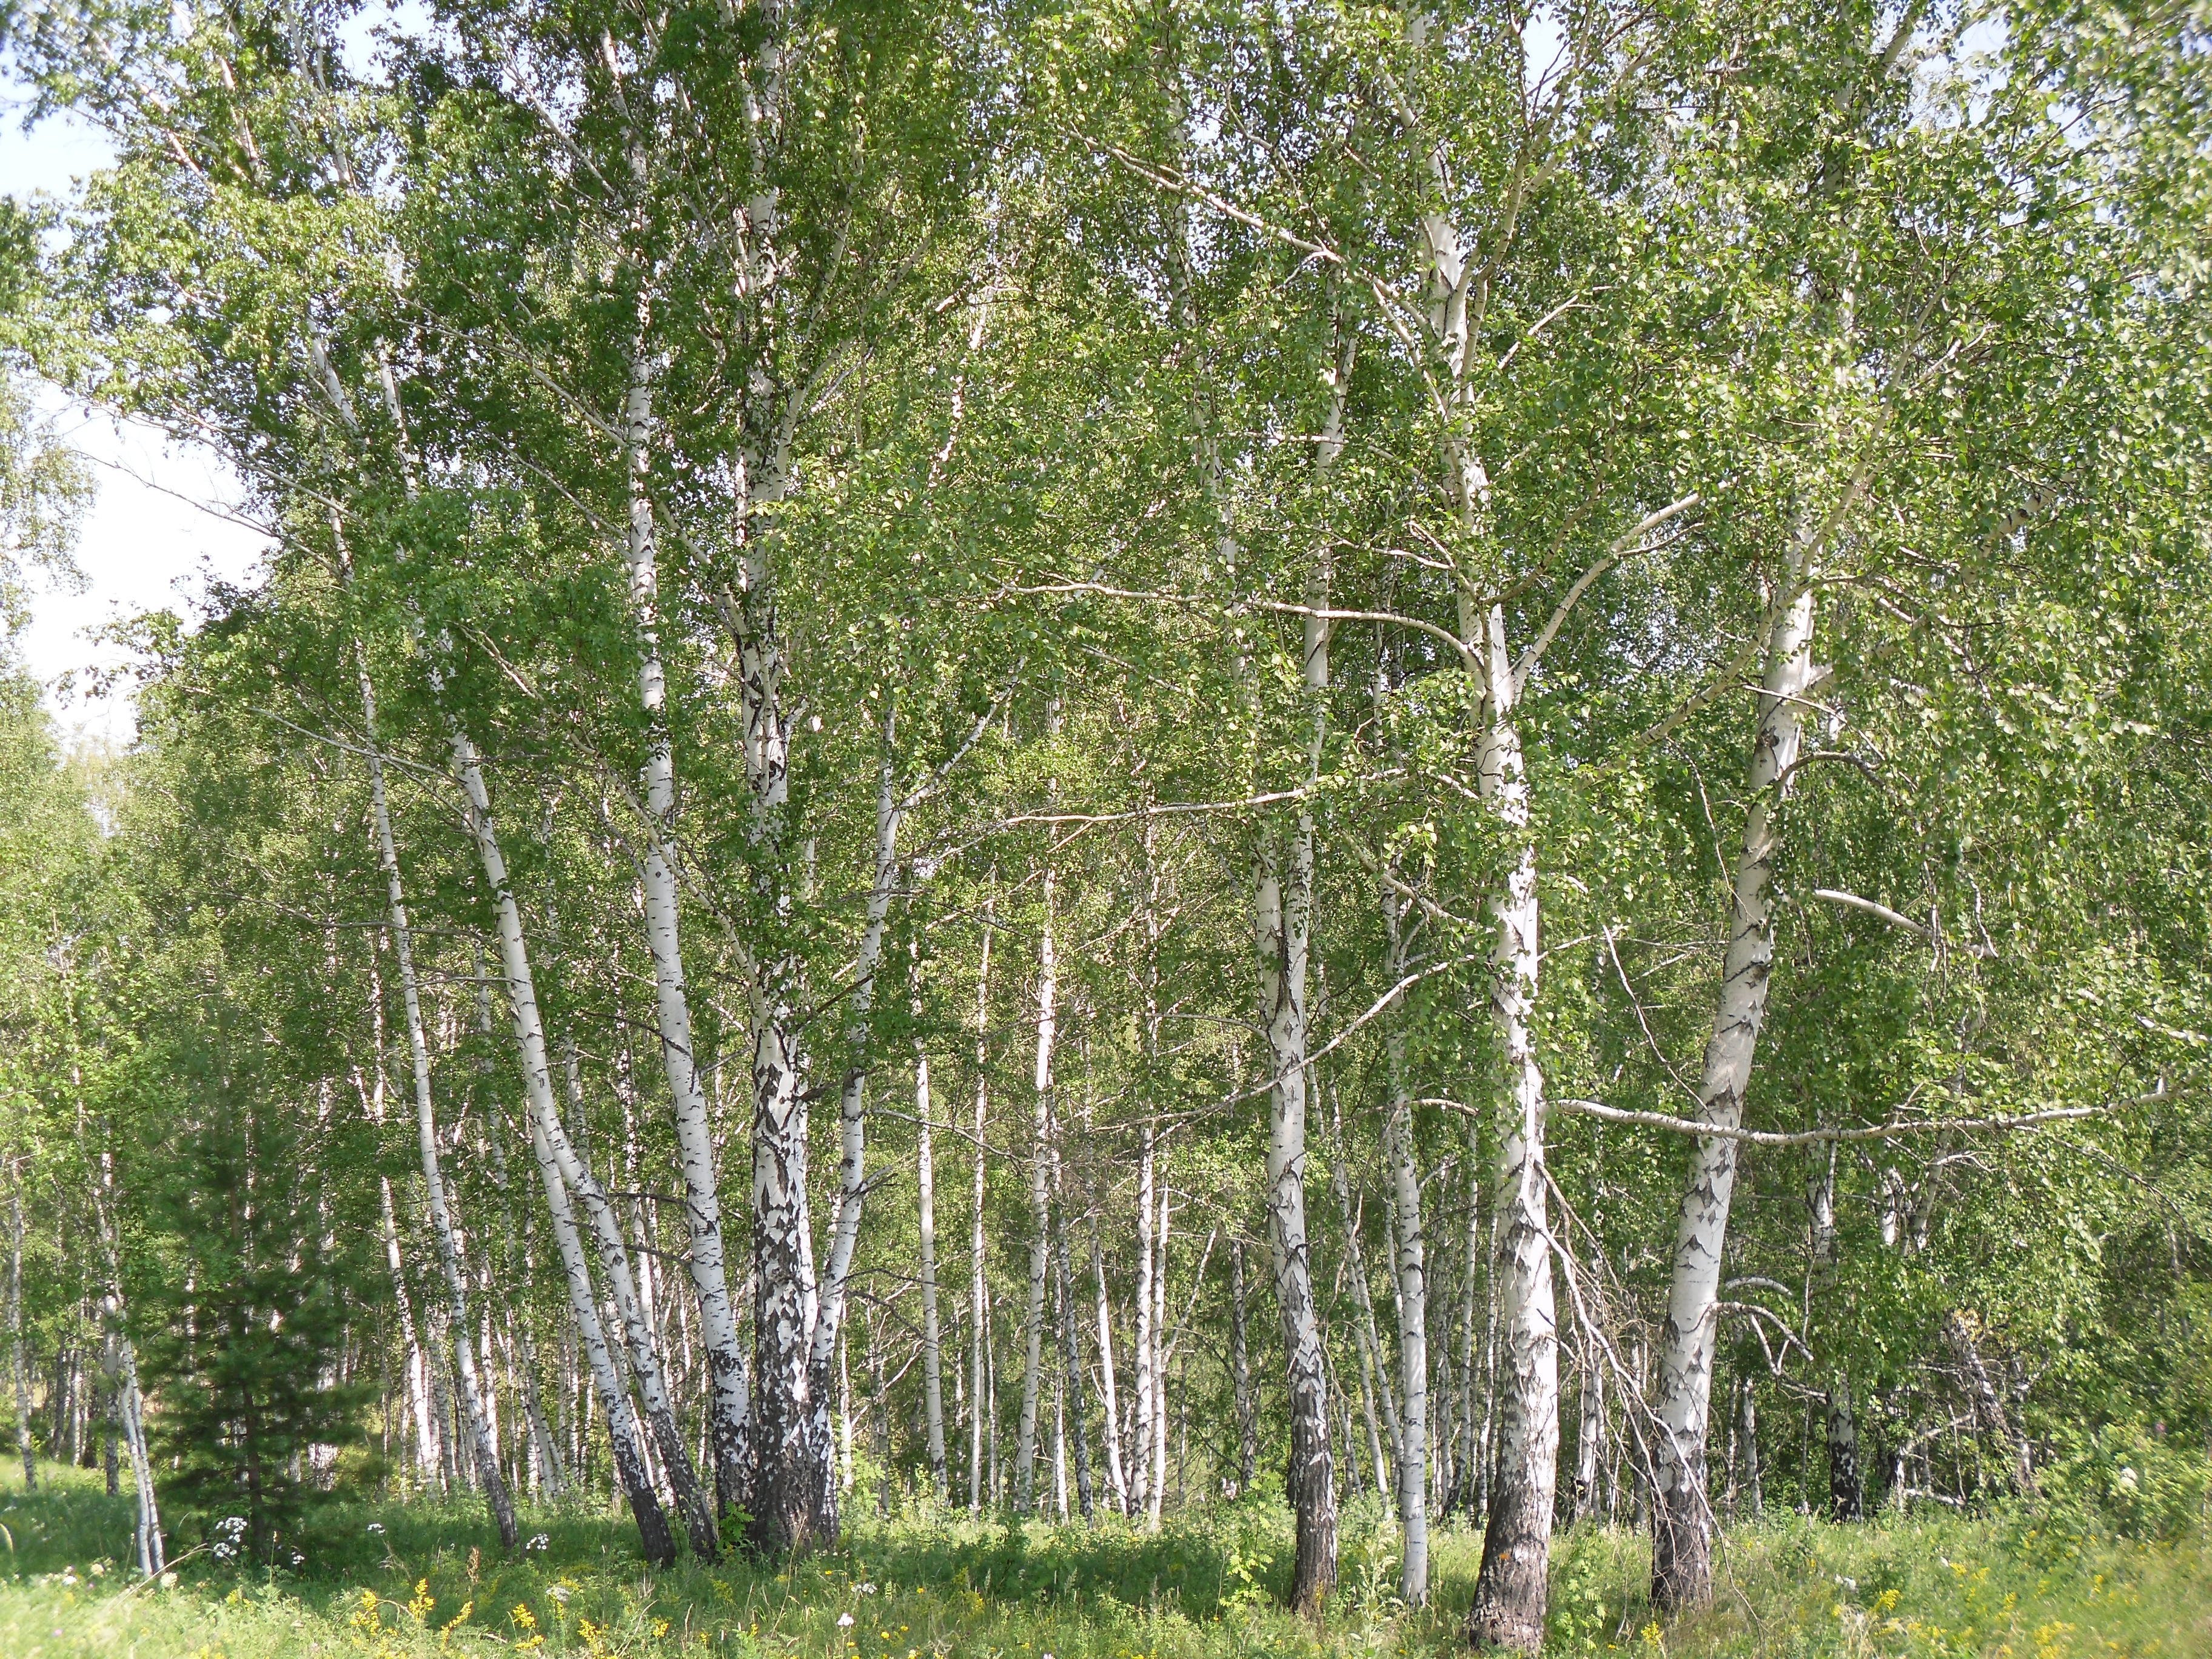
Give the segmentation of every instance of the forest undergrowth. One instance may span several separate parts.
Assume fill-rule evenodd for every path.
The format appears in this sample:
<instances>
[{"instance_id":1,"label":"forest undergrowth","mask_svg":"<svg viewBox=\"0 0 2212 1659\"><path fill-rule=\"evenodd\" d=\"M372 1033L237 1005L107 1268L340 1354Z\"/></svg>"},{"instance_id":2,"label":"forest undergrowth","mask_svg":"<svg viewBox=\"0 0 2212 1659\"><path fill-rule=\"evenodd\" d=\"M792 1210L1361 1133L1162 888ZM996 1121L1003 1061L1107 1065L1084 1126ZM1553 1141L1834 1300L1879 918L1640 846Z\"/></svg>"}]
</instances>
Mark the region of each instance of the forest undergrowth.
<instances>
[{"instance_id":1,"label":"forest undergrowth","mask_svg":"<svg viewBox=\"0 0 2212 1659\"><path fill-rule=\"evenodd\" d=\"M320 1510L292 1548L295 1566L238 1568L200 1546L156 1584L135 1584L128 1570L132 1499L107 1496L94 1476L58 1467L41 1470L40 1491L0 1495L8 1560L0 1590L0 1653L12 1659L131 1655L133 1659L238 1659L506 1650L594 1655L1020 1659L1214 1659L1219 1655L1458 1654L1480 1552L1480 1532L1455 1524L1436 1536L1437 1604L1411 1613L1395 1598L1395 1534L1371 1499L1346 1509L1341 1587L1318 1630L1285 1609L1292 1546L1289 1511L1263 1501L1199 1508L1148 1534L1121 1522L1010 1525L939 1513L859 1521L840 1550L781 1572L742 1558L647 1574L615 1512L537 1508L519 1559L496 1559L471 1504L339 1503ZM1842 1528L1791 1515L1729 1529L1711 1611L1661 1621L1649 1607L1649 1540L1628 1529L1577 1527L1557 1540L1547 1655L1791 1656L1793 1659L2196 1659L2212 1651L2212 1538L2201 1525L2179 1538L2146 1541L2024 1510L1974 1517L1912 1517Z\"/></svg>"}]
</instances>

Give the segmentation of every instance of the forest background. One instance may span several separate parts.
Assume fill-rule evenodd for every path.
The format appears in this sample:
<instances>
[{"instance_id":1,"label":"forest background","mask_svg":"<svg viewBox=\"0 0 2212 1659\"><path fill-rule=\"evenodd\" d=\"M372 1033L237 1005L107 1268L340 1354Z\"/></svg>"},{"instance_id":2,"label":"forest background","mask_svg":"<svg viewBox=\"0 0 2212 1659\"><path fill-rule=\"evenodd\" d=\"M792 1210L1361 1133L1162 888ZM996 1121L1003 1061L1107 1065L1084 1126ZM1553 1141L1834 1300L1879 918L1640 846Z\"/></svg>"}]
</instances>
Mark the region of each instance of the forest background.
<instances>
[{"instance_id":1,"label":"forest background","mask_svg":"<svg viewBox=\"0 0 2212 1659\"><path fill-rule=\"evenodd\" d=\"M78 192L9 203L0 237L7 606L66 554L85 479L35 413L33 378L211 448L241 479L268 556L254 580L132 624L140 736L127 754L65 753L20 666L7 684L0 808L9 1383L25 1486L103 1462L143 1580L354 1570L338 1545L444 1516L470 1538L465 1580L574 1540L690 1584L854 1583L874 1547L972 1595L1037 1516L1076 1522L1062 1594L1162 1612L1162 1549L1197 1551L1176 1616L1283 1605L1273 1642L1319 1640L1349 1606L1513 1650L1696 1628L1739 1559L1798 1576L1922 1516L2006 1526L2009 1549L2201 1548L2212 1463L2207 1219L2208 446L2212 17L2200 6L1277 5L454 4L401 9L80 2L0 10L13 71L114 147ZM430 1629L429 1575L331 1628L368 1646ZM526 1604L500 1639L598 1643L614 1626ZM1836 1641L1939 1644L1876 1592Z\"/></svg>"}]
</instances>

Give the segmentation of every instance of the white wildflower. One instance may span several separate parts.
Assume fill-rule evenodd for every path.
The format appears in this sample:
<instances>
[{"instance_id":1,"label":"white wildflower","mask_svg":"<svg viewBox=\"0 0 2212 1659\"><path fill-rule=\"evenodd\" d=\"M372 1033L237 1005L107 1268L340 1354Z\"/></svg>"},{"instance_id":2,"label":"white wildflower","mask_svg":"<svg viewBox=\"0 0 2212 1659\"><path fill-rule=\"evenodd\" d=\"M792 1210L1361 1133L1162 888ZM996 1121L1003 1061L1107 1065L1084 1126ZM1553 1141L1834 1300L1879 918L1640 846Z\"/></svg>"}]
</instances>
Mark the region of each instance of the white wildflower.
<instances>
[{"instance_id":1,"label":"white wildflower","mask_svg":"<svg viewBox=\"0 0 2212 1659\"><path fill-rule=\"evenodd\" d=\"M854 1616L849 1611L840 1615L837 1622L839 1628L845 1628L852 1626L854 1623Z\"/></svg>"}]
</instances>

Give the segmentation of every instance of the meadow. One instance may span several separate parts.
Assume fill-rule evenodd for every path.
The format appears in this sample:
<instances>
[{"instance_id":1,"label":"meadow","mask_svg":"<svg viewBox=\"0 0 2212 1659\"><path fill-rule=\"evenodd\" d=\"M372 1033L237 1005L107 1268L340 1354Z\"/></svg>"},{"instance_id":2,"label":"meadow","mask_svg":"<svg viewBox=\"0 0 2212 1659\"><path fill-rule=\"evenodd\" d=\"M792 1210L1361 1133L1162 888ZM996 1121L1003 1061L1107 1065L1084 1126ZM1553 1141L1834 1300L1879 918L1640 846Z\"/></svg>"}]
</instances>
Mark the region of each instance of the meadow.
<instances>
[{"instance_id":1,"label":"meadow","mask_svg":"<svg viewBox=\"0 0 2212 1659\"><path fill-rule=\"evenodd\" d=\"M843 1548L781 1571L742 1559L647 1573L614 1513L533 1510L526 1547L514 1559L496 1559L478 1515L460 1504L335 1503L321 1510L276 1567L217 1559L218 1532L180 1548L171 1576L137 1585L128 1567L131 1499L111 1497L85 1472L50 1468L33 1494L12 1483L0 1498L7 1570L0 1588L0 1654L9 1659L265 1659L365 1654L392 1659L449 1652L887 1659L1229 1659L1237 1655L1455 1654L1480 1534L1454 1527L1438 1535L1437 1606L1411 1613L1395 1599L1395 1540L1372 1502L1346 1510L1340 1589L1318 1629L1283 1610L1291 1553L1288 1512L1261 1502L1194 1510L1149 1534L1122 1524L1008 1523L917 1512L852 1526ZM1549 1655L1790 1656L1791 1659L2202 1659L2212 1651L2212 1556L2205 1533L2145 1542L2021 1512L1833 1526L1790 1515L1729 1532L1711 1611L1662 1624L1645 1600L1648 1544L1628 1530L1576 1528L1556 1544Z\"/></svg>"}]
</instances>

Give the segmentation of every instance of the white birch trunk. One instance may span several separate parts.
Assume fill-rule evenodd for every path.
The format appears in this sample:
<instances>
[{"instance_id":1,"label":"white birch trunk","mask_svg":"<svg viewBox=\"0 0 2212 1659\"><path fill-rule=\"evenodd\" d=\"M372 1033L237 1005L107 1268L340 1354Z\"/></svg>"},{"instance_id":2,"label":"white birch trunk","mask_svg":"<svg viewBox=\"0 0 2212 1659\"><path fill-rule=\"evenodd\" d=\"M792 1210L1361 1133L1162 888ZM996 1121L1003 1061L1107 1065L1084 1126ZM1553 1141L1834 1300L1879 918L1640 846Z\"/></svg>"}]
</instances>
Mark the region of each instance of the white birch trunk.
<instances>
[{"instance_id":1,"label":"white birch trunk","mask_svg":"<svg viewBox=\"0 0 2212 1659\"><path fill-rule=\"evenodd\" d=\"M1326 1367L1312 1284L1305 1202L1305 1167L1308 1106L1307 1014L1309 950L1316 864L1315 827L1311 806L1301 803L1284 857L1265 831L1255 864L1255 923L1262 1010L1272 1070L1267 1192L1272 1262L1285 1339L1291 1438L1289 1493L1295 1513L1297 1540L1291 1599L1294 1608L1317 1620L1336 1577L1335 1498L1329 1443ZM1304 680L1316 710L1308 774L1317 772L1329 671L1328 624L1310 617L1305 627Z\"/></svg>"},{"instance_id":2,"label":"white birch trunk","mask_svg":"<svg viewBox=\"0 0 2212 1659\"><path fill-rule=\"evenodd\" d=\"M488 788L475 745L458 722L448 720L454 763L463 785L468 822L495 903L503 975L531 1116L562 1181L582 1204L626 1337L629 1361L659 1456L696 1553L710 1560L720 1553L713 1506L702 1486L665 1390L657 1348L638 1295L617 1216L599 1184L572 1147L556 1107L546 1039L526 939L491 811Z\"/></svg>"},{"instance_id":3,"label":"white birch trunk","mask_svg":"<svg viewBox=\"0 0 2212 1659\"><path fill-rule=\"evenodd\" d=\"M1232 1396L1238 1437L1238 1455L1234 1496L1241 1498L1249 1492L1256 1471L1256 1419L1249 1363L1244 1241L1239 1237L1232 1239L1231 1255L1231 1359Z\"/></svg>"},{"instance_id":4,"label":"white birch trunk","mask_svg":"<svg viewBox=\"0 0 2212 1659\"><path fill-rule=\"evenodd\" d=\"M1051 1155L1050 1097L1054 1041L1056 1032L1057 971L1054 933L1054 872L1048 866L1042 873L1043 921L1040 938L1037 987L1037 1018L1033 1085L1035 1105L1035 1139L1029 1166L1029 1195L1033 1219L1024 1320L1024 1363L1015 1458L1016 1509L1028 1514L1034 1501L1034 1467L1039 1419L1045 1298L1050 1254L1049 1166Z\"/></svg>"},{"instance_id":5,"label":"white birch trunk","mask_svg":"<svg viewBox=\"0 0 2212 1659\"><path fill-rule=\"evenodd\" d=\"M1734 884L1723 981L1698 1092L1704 1119L1724 1129L1738 1128L1767 1003L1773 944L1770 886L1778 836L1774 819L1801 745L1802 698L1813 682L1814 562L1821 532L1810 523L1794 538L1769 637L1747 789L1749 799ZM1711 1598L1711 1512L1706 1476L1710 1399L1723 1257L1740 1143L1731 1138L1698 1139L1680 1203L1666 1321L1661 1331L1654 1411L1658 1428L1654 1504L1654 1598L1662 1607L1701 1606Z\"/></svg>"},{"instance_id":6,"label":"white birch trunk","mask_svg":"<svg viewBox=\"0 0 2212 1659\"><path fill-rule=\"evenodd\" d=\"M1153 1256L1152 1316L1150 1324L1152 1434L1148 1449L1146 1514L1148 1526L1157 1531L1164 1510L1169 1417L1167 1405L1167 1359L1169 1352L1166 1313L1170 1266L1169 1248L1172 1197L1164 1173L1164 1135L1155 1138L1155 1155L1161 1162L1154 1175L1158 1191L1158 1211L1152 1233Z\"/></svg>"},{"instance_id":7,"label":"white birch trunk","mask_svg":"<svg viewBox=\"0 0 2212 1659\"><path fill-rule=\"evenodd\" d=\"M630 1505L647 1560L661 1566L673 1564L677 1549L647 1464L633 1409L605 1334L568 1191L543 1124L533 1115L531 1120L532 1146L545 1194L551 1227L592 1389L606 1419L617 1486Z\"/></svg>"},{"instance_id":8,"label":"white birch trunk","mask_svg":"<svg viewBox=\"0 0 2212 1659\"><path fill-rule=\"evenodd\" d=\"M1401 1412L1396 1446L1396 1498L1402 1537L1401 1595L1409 1607L1425 1607L1428 1597L1428 1528L1429 1364L1427 1341L1427 1284L1421 1186L1413 1138L1413 1109L1407 1074L1403 1021L1394 1019L1385 1039L1391 1100L1383 1127L1382 1152L1392 1189L1393 1261L1397 1316ZM1395 896L1386 890L1383 901L1389 945L1388 981L1394 985L1406 977L1407 959L1404 920Z\"/></svg>"},{"instance_id":9,"label":"white birch trunk","mask_svg":"<svg viewBox=\"0 0 2212 1659\"><path fill-rule=\"evenodd\" d=\"M1483 1558L1468 1628L1471 1639L1534 1655L1542 1647L1559 1431L1556 1326L1543 1157L1544 1085L1532 1027L1540 958L1540 920L1534 848L1529 842L1529 799L1514 708L1517 689L1505 642L1503 606L1492 606L1488 616L1484 660L1486 716L1479 779L1480 793L1523 851L1491 908L1497 932L1492 969L1492 1012L1503 1069L1495 1182L1498 1198L1496 1268L1501 1344L1498 1422L1488 1454L1489 1497Z\"/></svg>"},{"instance_id":10,"label":"white birch trunk","mask_svg":"<svg viewBox=\"0 0 2212 1659\"><path fill-rule=\"evenodd\" d=\"M970 1258L971 1394L969 1500L970 1513L981 1513L984 1495L985 1439L988 1423L993 1461L996 1461L995 1396L985 1398L990 1319L987 1277L986 1198L987 1194L987 1133L988 1117L988 987L993 932L991 907L987 903L979 967L975 1057L976 1085L973 1121L973 1158Z\"/></svg>"},{"instance_id":11,"label":"white birch trunk","mask_svg":"<svg viewBox=\"0 0 2212 1659\"><path fill-rule=\"evenodd\" d=\"M8 1316L11 1345L11 1370L16 1411L16 1437L27 1492L36 1490L36 1467L32 1429L29 1367L21 1302L22 1256L25 1234L21 1189L21 1159L10 1159L11 1225Z\"/></svg>"},{"instance_id":12,"label":"white birch trunk","mask_svg":"<svg viewBox=\"0 0 2212 1659\"><path fill-rule=\"evenodd\" d=\"M936 1262L934 1172L931 1127L932 1105L927 1055L917 1049L915 1085L917 1128L918 1239L923 1316L921 1348L926 1440L935 1499L940 1504L947 1500L948 1490L941 1375L942 1361Z\"/></svg>"},{"instance_id":13,"label":"white birch trunk","mask_svg":"<svg viewBox=\"0 0 2212 1659\"><path fill-rule=\"evenodd\" d=\"M377 726L374 690L365 672L361 676L365 731L371 734L368 748L373 818L379 860L386 881L390 929L399 975L416 1115L417 1145L433 1236L447 1292L449 1324L464 1428L472 1442L479 1478L503 1549L513 1552L520 1540L510 1492L501 1469L495 1436L488 1415L471 1325L460 1249L443 1180L428 1048L420 1003L402 875L391 826L382 758L374 738Z\"/></svg>"},{"instance_id":14,"label":"white birch trunk","mask_svg":"<svg viewBox=\"0 0 2212 1659\"><path fill-rule=\"evenodd\" d=\"M851 1265L857 1245L866 1194L866 1103L872 999L897 872L897 842L903 810L894 788L893 753L895 710L886 710L878 780L877 826L871 884L849 1001L848 1069L841 1089L839 1186L832 1218L829 1257L821 1278L810 1339L809 1394L816 1413L811 1439L819 1445L829 1430L826 1384L830 1365L844 1328ZM825 1483L822 1494L821 1535L826 1542L836 1538L835 1498Z\"/></svg>"},{"instance_id":15,"label":"white birch trunk","mask_svg":"<svg viewBox=\"0 0 2212 1659\"><path fill-rule=\"evenodd\" d=\"M1096 1313L1107 1469L1109 1488L1116 1510L1126 1516L1133 1508L1126 1467L1112 1331L1111 1307L1103 1251L1095 1209L1091 1218L1091 1265L1097 1289Z\"/></svg>"},{"instance_id":16,"label":"white birch trunk","mask_svg":"<svg viewBox=\"0 0 2212 1659\"><path fill-rule=\"evenodd\" d=\"M1152 1334L1156 1301L1154 1288L1156 1259L1154 1233L1157 1136L1151 1122L1140 1124L1137 1194L1137 1268L1134 1304L1134 1382L1136 1395L1131 1474L1133 1504L1151 1516L1152 1448L1155 1437L1156 1392L1154 1386L1157 1354Z\"/></svg>"},{"instance_id":17,"label":"white birch trunk","mask_svg":"<svg viewBox=\"0 0 2212 1659\"><path fill-rule=\"evenodd\" d=\"M678 1158L684 1183L689 1262L712 1387L712 1443L715 1488L722 1504L735 1501L749 1408L748 1378L728 1280L710 1116L699 1081L679 933L680 908L675 872L675 775L662 658L656 534L649 483L653 389L642 325L635 350L625 410L625 446L629 479L628 563L632 607L640 654L639 696L647 728L642 781L647 827L640 872L646 931L654 968L656 1021L663 1062L672 1099Z\"/></svg>"}]
</instances>

